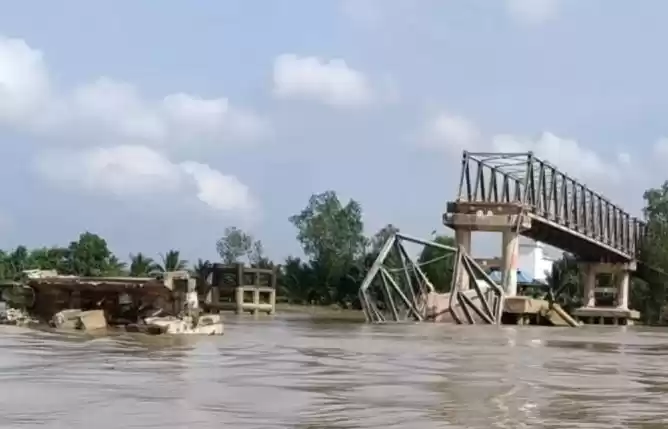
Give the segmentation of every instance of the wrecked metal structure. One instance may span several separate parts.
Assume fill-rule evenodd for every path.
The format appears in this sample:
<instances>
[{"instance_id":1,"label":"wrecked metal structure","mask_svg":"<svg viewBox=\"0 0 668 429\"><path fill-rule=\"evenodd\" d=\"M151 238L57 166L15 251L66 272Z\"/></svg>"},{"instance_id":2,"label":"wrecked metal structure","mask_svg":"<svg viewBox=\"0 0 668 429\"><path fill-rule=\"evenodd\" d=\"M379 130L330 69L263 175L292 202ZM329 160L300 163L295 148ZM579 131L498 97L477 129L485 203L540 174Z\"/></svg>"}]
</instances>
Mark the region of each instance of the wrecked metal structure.
<instances>
[{"instance_id":1,"label":"wrecked metal structure","mask_svg":"<svg viewBox=\"0 0 668 429\"><path fill-rule=\"evenodd\" d=\"M60 275L53 271L32 270L24 272L24 280L3 289L3 299L11 307L23 309L32 319L58 328L81 329L96 329L110 327L149 333L187 333L222 334L223 328L220 316L201 312L195 281L186 271L164 273L158 278L110 277L85 277Z\"/></svg>"},{"instance_id":2,"label":"wrecked metal structure","mask_svg":"<svg viewBox=\"0 0 668 429\"><path fill-rule=\"evenodd\" d=\"M457 306L466 320L473 324L475 316L487 323L498 323L505 318L521 319L541 317L556 325L560 321L572 326L579 324L554 303L554 299L562 290L552 290L546 300L535 300L521 295L518 289L517 267L520 235L552 246L574 255L583 270L584 305L572 313L582 323L632 325L641 315L629 306L630 279L632 275L646 279L667 275L642 259L641 246L648 240L646 224L585 185L531 152L519 153L476 153L464 151L458 193L455 200L448 202L442 221L444 225L454 230L457 249L448 250L454 255L453 281L450 294L434 295L433 291L424 292L415 287L410 272L421 278L418 268L413 262L406 267L406 279L399 283L382 266L387 255L382 253L360 288L360 297L369 321L383 321L388 313L393 320L411 319L422 320L446 309L457 322ZM470 256L472 235L480 231L499 233L501 237L502 278L496 287L488 276L482 276L480 268ZM615 292L613 303L596 301L596 291L599 280L608 280ZM487 286L496 294L501 290L500 299L486 293L483 286ZM497 299L503 301L502 314L499 318Z\"/></svg>"},{"instance_id":3,"label":"wrecked metal structure","mask_svg":"<svg viewBox=\"0 0 668 429\"><path fill-rule=\"evenodd\" d=\"M382 247L360 288L360 300L368 322L401 321L411 320L422 321L440 321L451 320L457 323L475 323L477 319L490 324L500 324L504 302L504 292L465 251L436 242L428 241L398 233L390 237ZM438 293L422 269L426 265L450 256L454 264L452 284L450 293L444 294ZM420 264L411 258L403 243L408 242L438 249L443 251L443 256Z\"/></svg>"},{"instance_id":4,"label":"wrecked metal structure","mask_svg":"<svg viewBox=\"0 0 668 429\"><path fill-rule=\"evenodd\" d=\"M547 299L537 299L526 296L509 296L505 289L493 280L485 268L470 256L462 246L456 248L436 242L423 240L397 232L386 241L366 276L359 290L360 299L367 321L373 323L412 321L453 322L459 324L526 324L568 326L575 327L580 325L557 304ZM452 270L452 277L448 293L438 293L423 269L425 266L447 258ZM437 249L443 254L431 260L417 263L403 245L407 242Z\"/></svg>"}]
</instances>

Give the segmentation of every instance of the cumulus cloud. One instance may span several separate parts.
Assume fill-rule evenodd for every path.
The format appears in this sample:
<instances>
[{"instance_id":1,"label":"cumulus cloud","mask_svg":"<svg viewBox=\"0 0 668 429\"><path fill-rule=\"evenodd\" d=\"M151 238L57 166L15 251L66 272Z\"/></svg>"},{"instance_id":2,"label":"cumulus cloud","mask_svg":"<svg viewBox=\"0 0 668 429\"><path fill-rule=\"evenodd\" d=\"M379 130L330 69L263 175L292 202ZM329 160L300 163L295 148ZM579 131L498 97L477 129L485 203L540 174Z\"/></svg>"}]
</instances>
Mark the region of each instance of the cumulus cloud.
<instances>
[{"instance_id":1,"label":"cumulus cloud","mask_svg":"<svg viewBox=\"0 0 668 429\"><path fill-rule=\"evenodd\" d=\"M129 139L140 140L146 144L165 145L189 145L256 140L267 132L265 122L254 113L231 105L230 101L225 97L207 99L194 95L183 93L170 94L158 99L144 98L132 84L104 77L78 85L68 91L56 92L51 82L43 54L38 50L31 48L24 40L0 37L0 123L32 131L39 131L49 136L62 135L71 140L91 141L91 136L109 142Z\"/></svg>"},{"instance_id":2,"label":"cumulus cloud","mask_svg":"<svg viewBox=\"0 0 668 429\"><path fill-rule=\"evenodd\" d=\"M215 210L224 211L245 210L253 204L248 188L235 177L225 175L209 166L192 161L175 163L158 150L169 152L172 148L183 154L195 145L206 144L220 145L230 142L253 141L265 136L267 128L263 120L252 112L233 106L227 98L205 98L180 92L155 99L144 98L135 86L106 77L83 83L65 91L54 89L42 52L31 47L25 41L0 36L0 125L19 131L36 134L41 140L49 143L51 147L34 162L39 176L56 183L93 192L110 193L119 196L130 196L169 189L188 192ZM53 144L65 140L71 149L54 151Z\"/></svg>"},{"instance_id":3,"label":"cumulus cloud","mask_svg":"<svg viewBox=\"0 0 668 429\"><path fill-rule=\"evenodd\" d=\"M423 126L418 143L424 147L446 152L451 155L460 155L463 150L514 153L533 152L536 156L557 166L578 179L612 183L620 181L624 173L629 171L631 159L628 153L620 152L615 155L607 157L603 156L573 139L561 137L549 131L543 132L535 137L512 134L499 134L485 135L474 122L464 117L445 113L438 113L429 118ZM666 148L668 154L668 142Z\"/></svg>"},{"instance_id":4,"label":"cumulus cloud","mask_svg":"<svg viewBox=\"0 0 668 429\"><path fill-rule=\"evenodd\" d=\"M273 71L273 93L276 98L285 99L294 99L319 102L331 106L340 108L365 106L377 101L396 97L391 88L391 82L385 80L387 94L372 85L369 78L363 73L352 68L342 59L327 59L311 56L302 57L292 54L285 54L277 57L274 62Z\"/></svg>"},{"instance_id":5,"label":"cumulus cloud","mask_svg":"<svg viewBox=\"0 0 668 429\"><path fill-rule=\"evenodd\" d=\"M246 213L257 207L248 187L233 176L226 175L205 164L192 161L176 163L151 147L139 145L118 145L120 146L87 148L83 150L51 150L43 152L36 158L34 167L39 175L53 185L77 189L96 194L109 194L121 197L135 197L147 195L183 195L194 194L200 201L213 209L225 212L233 212Z\"/></svg>"},{"instance_id":6,"label":"cumulus cloud","mask_svg":"<svg viewBox=\"0 0 668 429\"><path fill-rule=\"evenodd\" d=\"M540 25L556 17L559 12L559 0L506 0L506 10L510 18L523 25L535 26Z\"/></svg>"},{"instance_id":7,"label":"cumulus cloud","mask_svg":"<svg viewBox=\"0 0 668 429\"><path fill-rule=\"evenodd\" d=\"M479 146L481 142L481 134L476 125L464 117L443 112L441 112L428 120L420 132L419 141L422 145L428 148L450 152L460 153L465 149L471 150Z\"/></svg>"}]
</instances>

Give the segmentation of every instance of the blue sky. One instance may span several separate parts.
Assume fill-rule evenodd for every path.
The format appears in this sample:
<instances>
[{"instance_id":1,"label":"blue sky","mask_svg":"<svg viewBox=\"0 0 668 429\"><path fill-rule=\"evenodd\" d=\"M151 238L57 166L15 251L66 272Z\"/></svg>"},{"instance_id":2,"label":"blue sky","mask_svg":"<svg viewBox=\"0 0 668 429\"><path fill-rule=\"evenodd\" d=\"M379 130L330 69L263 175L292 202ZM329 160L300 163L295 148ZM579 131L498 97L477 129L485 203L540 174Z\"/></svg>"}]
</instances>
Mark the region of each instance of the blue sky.
<instances>
[{"instance_id":1,"label":"blue sky","mask_svg":"<svg viewBox=\"0 0 668 429\"><path fill-rule=\"evenodd\" d=\"M303 208L311 194L330 189L362 203L369 233L391 222L410 234L426 236L434 229L445 232L440 220L446 201L455 197L461 149L533 150L635 213L642 207L642 190L666 180L668 91L668 63L659 50L668 33L664 23L668 3L658 0L635 2L616 0L434 0L204 1L148 0L137 2L65 0L58 2L25 0L6 4L0 17L0 149L4 167L0 172L6 185L0 215L3 246L65 244L86 229L103 235L121 257L138 250L153 254L180 247L188 259L215 257L215 242L226 226L240 225L264 241L267 252L276 258L300 251L288 217Z\"/></svg>"}]
</instances>

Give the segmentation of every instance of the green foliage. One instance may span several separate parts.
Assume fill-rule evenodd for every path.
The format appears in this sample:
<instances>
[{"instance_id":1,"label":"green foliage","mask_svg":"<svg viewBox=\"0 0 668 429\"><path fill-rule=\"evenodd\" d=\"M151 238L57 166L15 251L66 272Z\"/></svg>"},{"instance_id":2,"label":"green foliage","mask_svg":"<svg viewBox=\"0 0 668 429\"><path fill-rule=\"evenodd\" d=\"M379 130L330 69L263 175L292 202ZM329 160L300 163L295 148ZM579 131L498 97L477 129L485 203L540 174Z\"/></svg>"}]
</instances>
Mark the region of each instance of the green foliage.
<instances>
[{"instance_id":1,"label":"green foliage","mask_svg":"<svg viewBox=\"0 0 668 429\"><path fill-rule=\"evenodd\" d=\"M180 251L176 250L170 250L165 254L160 255L162 263L156 266L156 270L160 272L164 272L181 271L187 269L188 262L180 258Z\"/></svg>"},{"instance_id":2,"label":"green foliage","mask_svg":"<svg viewBox=\"0 0 668 429\"><path fill-rule=\"evenodd\" d=\"M418 262L422 265L421 269L432 283L435 289L440 292L449 292L453 275L454 261L454 253L434 247L429 246L425 246L419 257ZM452 247L456 247L456 241L452 236L437 236L432 240L440 244Z\"/></svg>"},{"instance_id":3,"label":"green foliage","mask_svg":"<svg viewBox=\"0 0 668 429\"><path fill-rule=\"evenodd\" d=\"M561 259L553 263L551 270L547 275L547 282L554 297L558 303L568 311L572 310L581 306L583 298L582 274L575 257L569 254L564 253Z\"/></svg>"},{"instance_id":4,"label":"green foliage","mask_svg":"<svg viewBox=\"0 0 668 429\"><path fill-rule=\"evenodd\" d=\"M258 240L254 241L252 235L248 234L236 227L227 227L223 236L217 241L216 246L217 251L223 263L227 264L238 263L242 257L246 258L248 263L252 266L261 267L269 265L269 261L264 257L264 250L262 242Z\"/></svg>"},{"instance_id":5,"label":"green foliage","mask_svg":"<svg viewBox=\"0 0 668 429\"><path fill-rule=\"evenodd\" d=\"M68 248L68 254L65 272L85 276L101 276L106 274L110 271L112 255L105 240L99 236L89 232L82 233L78 240L71 242Z\"/></svg>"},{"instance_id":6,"label":"green foliage","mask_svg":"<svg viewBox=\"0 0 668 429\"><path fill-rule=\"evenodd\" d=\"M296 287L301 288L299 293L293 292L301 299L312 303L325 304L337 303L347 306L357 305L357 287L363 275L364 258L368 242L363 232L364 228L361 207L356 201L352 200L343 206L334 191L329 191L311 196L307 205L301 212L290 217L289 221L298 229L297 237L309 262L291 259L283 271L282 282L286 290L294 291Z\"/></svg>"},{"instance_id":7,"label":"green foliage","mask_svg":"<svg viewBox=\"0 0 668 429\"><path fill-rule=\"evenodd\" d=\"M212 268L213 268L213 264L208 260L204 260L200 258L193 266L191 269L191 273L196 277L200 279L207 279Z\"/></svg>"},{"instance_id":8,"label":"green foliage","mask_svg":"<svg viewBox=\"0 0 668 429\"><path fill-rule=\"evenodd\" d=\"M376 258L383 244L399 230L389 223L370 238L365 237L361 205L353 199L343 204L333 190L311 196L305 208L288 219L297 231L297 238L304 252L304 258L289 257L279 268L279 295L294 303L359 307L358 289L368 269ZM151 276L158 272L184 270L188 268L188 263L175 248L160 256L159 262L141 252L130 255L128 265L114 255L103 238L90 232L85 232L65 247L43 247L30 250L24 246L0 252L0 279L16 279L27 269L56 270L60 273L85 276L128 275L140 277ZM631 307L641 311L646 322L654 323L668 321L668 295L665 290L668 276L668 181L658 188L647 190L644 194L648 238L640 249L641 257L652 269L642 275L645 280L633 279L630 300ZM247 262L253 266L263 268L273 267L275 263L266 257L262 242L237 227L229 226L215 245L222 263ZM582 305L583 291L579 266L575 257L564 253L563 259L555 262L547 278L553 296L564 308L571 309ZM424 272L438 291L445 292L449 290L453 273L453 254L438 248L425 247L417 259ZM200 259L189 268L204 292L214 261ZM393 248L384 263L389 269L400 267L401 255ZM455 240L448 236L437 236L434 241L454 248ZM397 276L397 282L407 281L401 276Z\"/></svg>"},{"instance_id":9,"label":"green foliage","mask_svg":"<svg viewBox=\"0 0 668 429\"><path fill-rule=\"evenodd\" d=\"M217 251L223 263L230 264L238 262L241 257L248 254L251 250L252 246L252 237L236 227L229 227L225 229L224 236L220 238L216 244Z\"/></svg>"},{"instance_id":10,"label":"green foliage","mask_svg":"<svg viewBox=\"0 0 668 429\"><path fill-rule=\"evenodd\" d=\"M129 272L130 276L137 277L146 277L150 276L154 273L159 270L158 266L152 258L148 257L141 252L130 255L130 268Z\"/></svg>"}]
</instances>

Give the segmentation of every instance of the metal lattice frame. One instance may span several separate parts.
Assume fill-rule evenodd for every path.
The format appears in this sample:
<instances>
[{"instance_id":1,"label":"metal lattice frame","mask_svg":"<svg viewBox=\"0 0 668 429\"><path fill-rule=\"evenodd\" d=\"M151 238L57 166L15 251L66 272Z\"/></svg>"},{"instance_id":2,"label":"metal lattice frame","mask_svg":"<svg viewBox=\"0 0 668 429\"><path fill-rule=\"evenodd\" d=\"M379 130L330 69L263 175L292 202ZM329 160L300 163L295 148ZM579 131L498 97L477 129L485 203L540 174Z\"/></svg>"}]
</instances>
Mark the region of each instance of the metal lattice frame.
<instances>
[{"instance_id":1,"label":"metal lattice frame","mask_svg":"<svg viewBox=\"0 0 668 429\"><path fill-rule=\"evenodd\" d=\"M466 252L463 248L457 248L397 233L389 238L380 249L379 254L361 285L359 291L362 307L368 322L379 323L390 321L423 321L436 316L428 307L428 295L435 293L435 289L419 264L410 257L403 244L404 241L445 251L447 256L452 256L454 263L448 310L456 323L476 323L476 319L488 324L500 324L503 305L503 291ZM386 266L390 258L397 266Z\"/></svg>"},{"instance_id":2,"label":"metal lattice frame","mask_svg":"<svg viewBox=\"0 0 668 429\"><path fill-rule=\"evenodd\" d=\"M645 223L620 208L601 195L531 153L472 153L464 151L457 203L520 204L527 212L528 216L563 232L574 234L600 247L620 260L635 260L645 231Z\"/></svg>"}]
</instances>

